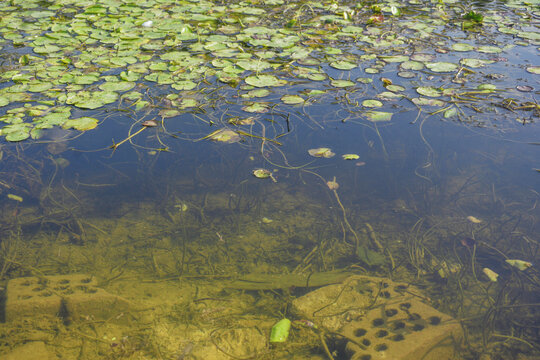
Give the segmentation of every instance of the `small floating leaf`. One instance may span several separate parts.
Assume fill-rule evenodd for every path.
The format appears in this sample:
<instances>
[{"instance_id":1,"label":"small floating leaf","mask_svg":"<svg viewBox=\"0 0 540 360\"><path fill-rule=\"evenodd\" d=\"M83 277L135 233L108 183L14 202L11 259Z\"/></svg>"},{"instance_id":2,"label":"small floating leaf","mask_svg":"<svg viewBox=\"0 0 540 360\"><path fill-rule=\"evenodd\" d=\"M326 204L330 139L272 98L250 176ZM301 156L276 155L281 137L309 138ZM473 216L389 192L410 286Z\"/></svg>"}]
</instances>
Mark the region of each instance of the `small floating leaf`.
<instances>
[{"instance_id":1,"label":"small floating leaf","mask_svg":"<svg viewBox=\"0 0 540 360\"><path fill-rule=\"evenodd\" d=\"M514 267L518 268L519 270L523 271L531 267L532 267L532 263L526 261L515 259L508 259L504 261Z\"/></svg>"},{"instance_id":2,"label":"small floating leaf","mask_svg":"<svg viewBox=\"0 0 540 360\"><path fill-rule=\"evenodd\" d=\"M355 154L346 154L342 155L342 157L344 160L355 160L359 159L359 155Z\"/></svg>"},{"instance_id":3,"label":"small floating leaf","mask_svg":"<svg viewBox=\"0 0 540 360\"><path fill-rule=\"evenodd\" d=\"M73 128L77 130L84 131L94 129L98 124L98 120L94 118L88 117L81 117L79 118L73 119L69 119L61 126L65 129Z\"/></svg>"},{"instance_id":4,"label":"small floating leaf","mask_svg":"<svg viewBox=\"0 0 540 360\"><path fill-rule=\"evenodd\" d=\"M534 74L540 74L540 66L531 66L526 68L527 72Z\"/></svg>"},{"instance_id":5,"label":"small floating leaf","mask_svg":"<svg viewBox=\"0 0 540 360\"><path fill-rule=\"evenodd\" d=\"M363 113L364 116L370 121L375 122L390 121L392 117L393 113L376 111L368 111Z\"/></svg>"},{"instance_id":6,"label":"small floating leaf","mask_svg":"<svg viewBox=\"0 0 540 360\"><path fill-rule=\"evenodd\" d=\"M384 106L382 105L384 104L380 101L376 100L365 100L362 102L362 106L372 108L376 108Z\"/></svg>"},{"instance_id":7,"label":"small floating leaf","mask_svg":"<svg viewBox=\"0 0 540 360\"><path fill-rule=\"evenodd\" d=\"M486 267L487 268L483 268L483 272L489 279L489 280L493 282L497 282L498 277L499 275L492 270Z\"/></svg>"},{"instance_id":8,"label":"small floating leaf","mask_svg":"<svg viewBox=\"0 0 540 360\"><path fill-rule=\"evenodd\" d=\"M473 216L467 216L467 220L468 220L473 223L477 224L482 222L483 221Z\"/></svg>"},{"instance_id":9,"label":"small floating leaf","mask_svg":"<svg viewBox=\"0 0 540 360\"><path fill-rule=\"evenodd\" d=\"M445 62L434 62L430 63L425 64L427 68L434 72L451 72L457 69L458 65L453 63Z\"/></svg>"},{"instance_id":10,"label":"small floating leaf","mask_svg":"<svg viewBox=\"0 0 540 360\"><path fill-rule=\"evenodd\" d=\"M354 63L347 61L334 61L336 62L331 62L329 65L334 68L341 70L350 70L357 67L358 65Z\"/></svg>"},{"instance_id":11,"label":"small floating leaf","mask_svg":"<svg viewBox=\"0 0 540 360\"><path fill-rule=\"evenodd\" d=\"M287 81L279 79L276 76L272 75L260 74L262 75L256 75L248 76L245 80L245 82L252 86L259 87L276 86L280 86L284 85L288 82Z\"/></svg>"},{"instance_id":12,"label":"small floating leaf","mask_svg":"<svg viewBox=\"0 0 540 360\"><path fill-rule=\"evenodd\" d=\"M418 94L430 97L437 97L441 96L441 92L438 90L432 87L426 86L421 86L416 89L416 90Z\"/></svg>"},{"instance_id":13,"label":"small floating leaf","mask_svg":"<svg viewBox=\"0 0 540 360\"><path fill-rule=\"evenodd\" d=\"M240 135L234 131L227 129L221 129L215 131L206 137L210 139L210 140L228 143L234 143L240 141L241 139Z\"/></svg>"},{"instance_id":14,"label":"small floating leaf","mask_svg":"<svg viewBox=\"0 0 540 360\"><path fill-rule=\"evenodd\" d=\"M308 150L308 152L311 156L315 157L319 157L330 158L334 156L335 155L330 148L328 148L322 147L324 148L317 148Z\"/></svg>"},{"instance_id":15,"label":"small floating leaf","mask_svg":"<svg viewBox=\"0 0 540 360\"><path fill-rule=\"evenodd\" d=\"M353 86L356 84L352 81L346 80L336 80L334 79L330 81L332 86L340 88Z\"/></svg>"},{"instance_id":16,"label":"small floating leaf","mask_svg":"<svg viewBox=\"0 0 540 360\"><path fill-rule=\"evenodd\" d=\"M301 96L295 95L285 95L281 97L281 101L286 104L291 104L289 105L296 104L300 104L305 102L305 101Z\"/></svg>"},{"instance_id":17,"label":"small floating leaf","mask_svg":"<svg viewBox=\"0 0 540 360\"><path fill-rule=\"evenodd\" d=\"M20 202L23 202L23 198L20 196L12 194L8 194L7 197L12 200Z\"/></svg>"}]
</instances>

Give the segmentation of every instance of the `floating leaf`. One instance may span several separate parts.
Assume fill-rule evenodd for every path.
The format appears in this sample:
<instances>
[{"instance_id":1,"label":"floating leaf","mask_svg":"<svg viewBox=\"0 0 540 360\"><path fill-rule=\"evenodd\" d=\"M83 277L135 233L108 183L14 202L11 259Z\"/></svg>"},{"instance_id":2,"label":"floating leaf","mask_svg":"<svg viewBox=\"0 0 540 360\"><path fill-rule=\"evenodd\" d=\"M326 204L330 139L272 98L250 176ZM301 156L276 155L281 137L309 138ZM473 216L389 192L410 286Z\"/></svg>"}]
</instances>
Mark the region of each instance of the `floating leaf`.
<instances>
[{"instance_id":1,"label":"floating leaf","mask_svg":"<svg viewBox=\"0 0 540 360\"><path fill-rule=\"evenodd\" d=\"M362 106L372 108L382 107L383 105L383 103L377 100L365 100L362 102Z\"/></svg>"},{"instance_id":2,"label":"floating leaf","mask_svg":"<svg viewBox=\"0 0 540 360\"><path fill-rule=\"evenodd\" d=\"M347 80L336 80L334 79L330 82L332 86L340 88L354 86L355 84L355 82Z\"/></svg>"},{"instance_id":3,"label":"floating leaf","mask_svg":"<svg viewBox=\"0 0 540 360\"><path fill-rule=\"evenodd\" d=\"M221 129L213 132L205 138L209 138L210 140L228 143L234 143L240 141L241 139L240 135L234 131L227 129Z\"/></svg>"},{"instance_id":4,"label":"floating leaf","mask_svg":"<svg viewBox=\"0 0 540 360\"><path fill-rule=\"evenodd\" d=\"M252 171L252 174L256 177L261 179L270 178L271 178L273 182L277 182L273 176L271 171L266 169L259 168Z\"/></svg>"},{"instance_id":5,"label":"floating leaf","mask_svg":"<svg viewBox=\"0 0 540 360\"><path fill-rule=\"evenodd\" d=\"M23 202L23 198L20 196L13 194L8 194L7 197L12 200L20 202Z\"/></svg>"},{"instance_id":6,"label":"floating leaf","mask_svg":"<svg viewBox=\"0 0 540 360\"><path fill-rule=\"evenodd\" d=\"M317 148L308 150L308 152L311 156L315 157L319 157L330 158L336 155L334 154L330 148L321 147L323 148Z\"/></svg>"},{"instance_id":7,"label":"floating leaf","mask_svg":"<svg viewBox=\"0 0 540 360\"><path fill-rule=\"evenodd\" d=\"M246 78L245 81L248 84L256 87L279 86L286 85L287 81L279 79L276 76L272 75L260 74L262 75L253 75Z\"/></svg>"},{"instance_id":8,"label":"floating leaf","mask_svg":"<svg viewBox=\"0 0 540 360\"><path fill-rule=\"evenodd\" d=\"M285 95L281 97L281 101L286 104L301 104L305 102L305 101L301 96L295 95Z\"/></svg>"},{"instance_id":9,"label":"floating leaf","mask_svg":"<svg viewBox=\"0 0 540 360\"><path fill-rule=\"evenodd\" d=\"M487 268L483 268L483 273L487 276L489 280L493 282L497 282L498 278L499 275L492 270L486 267Z\"/></svg>"},{"instance_id":10,"label":"floating leaf","mask_svg":"<svg viewBox=\"0 0 540 360\"><path fill-rule=\"evenodd\" d=\"M73 128L77 130L84 131L94 129L98 124L98 120L94 118L88 117L82 117L74 119L69 119L64 123L62 127L65 129Z\"/></svg>"},{"instance_id":11,"label":"floating leaf","mask_svg":"<svg viewBox=\"0 0 540 360\"><path fill-rule=\"evenodd\" d=\"M344 160L356 160L360 158L359 155L355 154L346 154L342 155L342 157Z\"/></svg>"},{"instance_id":12,"label":"floating leaf","mask_svg":"<svg viewBox=\"0 0 540 360\"><path fill-rule=\"evenodd\" d=\"M198 85L192 81L188 80L183 80L185 81L178 81L171 85L171 87L177 90L191 90L193 89Z\"/></svg>"},{"instance_id":13,"label":"floating leaf","mask_svg":"<svg viewBox=\"0 0 540 360\"><path fill-rule=\"evenodd\" d=\"M430 99L422 97L417 97L419 98L415 98L411 99L413 103L419 106L444 106L445 104L445 102L441 100L435 99Z\"/></svg>"},{"instance_id":14,"label":"floating leaf","mask_svg":"<svg viewBox=\"0 0 540 360\"><path fill-rule=\"evenodd\" d=\"M434 72L450 72L454 71L459 67L456 64L447 62L434 62L430 63L425 64L427 68Z\"/></svg>"},{"instance_id":15,"label":"floating leaf","mask_svg":"<svg viewBox=\"0 0 540 360\"><path fill-rule=\"evenodd\" d=\"M393 114L388 112L372 111L368 111L363 113L363 117L364 115L369 121L376 122L390 121L393 115Z\"/></svg>"},{"instance_id":16,"label":"floating leaf","mask_svg":"<svg viewBox=\"0 0 540 360\"><path fill-rule=\"evenodd\" d=\"M494 63L494 61L492 60L477 59L471 58L464 58L466 59L461 59L460 62L463 66L469 66L467 67L477 68L485 66L485 65Z\"/></svg>"},{"instance_id":17,"label":"floating leaf","mask_svg":"<svg viewBox=\"0 0 540 360\"><path fill-rule=\"evenodd\" d=\"M470 45L472 44L462 43L457 43L452 45L452 48L454 51L465 52L474 50L474 46Z\"/></svg>"},{"instance_id":18,"label":"floating leaf","mask_svg":"<svg viewBox=\"0 0 540 360\"><path fill-rule=\"evenodd\" d=\"M339 60L341 61L335 61L330 63L329 65L334 68L341 70L350 70L354 68L358 67L358 65L354 63L347 61Z\"/></svg>"},{"instance_id":19,"label":"floating leaf","mask_svg":"<svg viewBox=\"0 0 540 360\"><path fill-rule=\"evenodd\" d=\"M505 262L514 267L515 267L520 270L523 271L531 267L532 267L532 263L527 261L515 259L509 259L505 260Z\"/></svg>"},{"instance_id":20,"label":"floating leaf","mask_svg":"<svg viewBox=\"0 0 540 360\"><path fill-rule=\"evenodd\" d=\"M127 91L135 87L135 83L134 82L122 81L118 81L114 82L106 82L99 85L99 89L106 91L118 91L120 92Z\"/></svg>"},{"instance_id":21,"label":"floating leaf","mask_svg":"<svg viewBox=\"0 0 540 360\"><path fill-rule=\"evenodd\" d=\"M416 91L418 94L430 97L437 97L441 96L441 92L438 90L432 87L426 86L421 86L417 88Z\"/></svg>"}]
</instances>

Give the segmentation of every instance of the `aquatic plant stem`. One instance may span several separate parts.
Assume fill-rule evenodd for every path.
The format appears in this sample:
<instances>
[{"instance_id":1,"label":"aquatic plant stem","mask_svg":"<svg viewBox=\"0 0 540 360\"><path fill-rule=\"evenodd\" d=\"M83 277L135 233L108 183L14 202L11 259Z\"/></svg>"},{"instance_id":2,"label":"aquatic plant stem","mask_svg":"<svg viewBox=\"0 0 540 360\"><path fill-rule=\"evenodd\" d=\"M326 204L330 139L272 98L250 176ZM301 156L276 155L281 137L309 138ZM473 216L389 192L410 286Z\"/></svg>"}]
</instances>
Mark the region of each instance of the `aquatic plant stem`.
<instances>
[{"instance_id":1,"label":"aquatic plant stem","mask_svg":"<svg viewBox=\"0 0 540 360\"><path fill-rule=\"evenodd\" d=\"M346 211L340 199L336 189L332 189L333 192L335 196L336 200L340 207L342 211L344 221L348 228L354 236L356 241L357 246L360 242L359 237L350 224L347 218ZM333 179L334 183L336 179L336 177L335 176Z\"/></svg>"},{"instance_id":2,"label":"aquatic plant stem","mask_svg":"<svg viewBox=\"0 0 540 360\"><path fill-rule=\"evenodd\" d=\"M136 132L130 135L126 138L118 143L116 143L110 146L109 148L115 149L115 150L121 145L126 142L130 140L137 135L143 131L148 127L144 126Z\"/></svg>"}]
</instances>

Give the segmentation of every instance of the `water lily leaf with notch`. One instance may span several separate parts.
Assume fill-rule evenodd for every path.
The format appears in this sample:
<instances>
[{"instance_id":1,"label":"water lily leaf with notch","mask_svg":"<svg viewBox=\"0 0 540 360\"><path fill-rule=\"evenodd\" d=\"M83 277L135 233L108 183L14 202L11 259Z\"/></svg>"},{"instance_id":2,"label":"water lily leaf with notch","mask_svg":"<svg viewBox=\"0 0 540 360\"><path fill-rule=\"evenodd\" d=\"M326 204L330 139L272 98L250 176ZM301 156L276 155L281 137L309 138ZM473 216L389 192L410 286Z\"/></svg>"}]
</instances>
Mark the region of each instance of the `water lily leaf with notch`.
<instances>
[{"instance_id":1,"label":"water lily leaf with notch","mask_svg":"<svg viewBox=\"0 0 540 360\"><path fill-rule=\"evenodd\" d=\"M73 128L77 130L84 131L90 130L96 128L98 124L99 121L97 119L90 117L82 117L74 119L69 119L61 126L65 129Z\"/></svg>"},{"instance_id":2,"label":"water lily leaf with notch","mask_svg":"<svg viewBox=\"0 0 540 360\"><path fill-rule=\"evenodd\" d=\"M342 80L332 79L330 83L331 83L332 86L339 88L341 88L353 86L355 85L355 82L347 80Z\"/></svg>"},{"instance_id":3,"label":"water lily leaf with notch","mask_svg":"<svg viewBox=\"0 0 540 360\"><path fill-rule=\"evenodd\" d=\"M365 100L362 102L362 106L371 108L375 108L382 107L383 105L383 103L381 101L368 99L369 100Z\"/></svg>"},{"instance_id":4,"label":"water lily leaf with notch","mask_svg":"<svg viewBox=\"0 0 540 360\"><path fill-rule=\"evenodd\" d=\"M477 51L483 53L499 53L503 51L504 50L500 48L495 46L481 46L477 48Z\"/></svg>"},{"instance_id":5,"label":"water lily leaf with notch","mask_svg":"<svg viewBox=\"0 0 540 360\"><path fill-rule=\"evenodd\" d=\"M323 148L319 148L309 149L308 152L310 156L317 157L330 158L334 156L335 156L335 154L330 148L322 147Z\"/></svg>"},{"instance_id":6,"label":"water lily leaf with notch","mask_svg":"<svg viewBox=\"0 0 540 360\"><path fill-rule=\"evenodd\" d=\"M460 59L460 64L473 68L478 68L483 67L486 65L494 63L494 61L492 60L477 59L471 58Z\"/></svg>"},{"instance_id":7,"label":"water lily leaf with notch","mask_svg":"<svg viewBox=\"0 0 540 360\"><path fill-rule=\"evenodd\" d=\"M31 125L24 123L20 123L14 124L4 126L0 131L1 135L3 135L7 141L14 142L22 141L27 139L30 137L30 133Z\"/></svg>"},{"instance_id":8,"label":"water lily leaf with notch","mask_svg":"<svg viewBox=\"0 0 540 360\"><path fill-rule=\"evenodd\" d=\"M286 104L292 105L295 104L301 104L305 102L305 101L301 96L297 95L285 95L281 97L281 101Z\"/></svg>"},{"instance_id":9,"label":"water lily leaf with notch","mask_svg":"<svg viewBox=\"0 0 540 360\"><path fill-rule=\"evenodd\" d=\"M354 63L348 61L342 60L338 60L340 61L335 61L330 63L329 65L334 68L341 70L350 70L354 68L358 67L358 65Z\"/></svg>"},{"instance_id":10,"label":"water lily leaf with notch","mask_svg":"<svg viewBox=\"0 0 540 360\"><path fill-rule=\"evenodd\" d=\"M191 90L193 89L198 85L192 81L188 80L183 80L185 81L178 81L171 85L171 87L177 90Z\"/></svg>"},{"instance_id":11,"label":"water lily leaf with notch","mask_svg":"<svg viewBox=\"0 0 540 360\"><path fill-rule=\"evenodd\" d=\"M0 107L2 107L8 105L10 102L8 98L3 96L0 96Z\"/></svg>"},{"instance_id":12,"label":"water lily leaf with notch","mask_svg":"<svg viewBox=\"0 0 540 360\"><path fill-rule=\"evenodd\" d=\"M375 111L368 111L361 114L364 116L370 121L373 122L377 122L390 121L394 113Z\"/></svg>"},{"instance_id":13,"label":"water lily leaf with notch","mask_svg":"<svg viewBox=\"0 0 540 360\"><path fill-rule=\"evenodd\" d=\"M265 169L256 169L251 173L256 177L261 179L270 178L271 178L272 174L273 173L269 170Z\"/></svg>"},{"instance_id":14,"label":"water lily leaf with notch","mask_svg":"<svg viewBox=\"0 0 540 360\"><path fill-rule=\"evenodd\" d=\"M393 92L398 92L405 91L405 89L404 87L399 85L391 84L386 86L386 89Z\"/></svg>"},{"instance_id":15,"label":"water lily leaf with notch","mask_svg":"<svg viewBox=\"0 0 540 360\"><path fill-rule=\"evenodd\" d=\"M268 105L269 104L256 102L245 106L241 108L243 109L241 110L252 113L265 113L269 111L270 109Z\"/></svg>"},{"instance_id":16,"label":"water lily leaf with notch","mask_svg":"<svg viewBox=\"0 0 540 360\"><path fill-rule=\"evenodd\" d=\"M411 61L406 61L401 63L399 67L402 70L420 70L424 68L424 64L422 62L410 60Z\"/></svg>"},{"instance_id":17,"label":"water lily leaf with notch","mask_svg":"<svg viewBox=\"0 0 540 360\"><path fill-rule=\"evenodd\" d=\"M265 97L269 95L270 95L271 92L267 89L256 89L248 91L246 94L242 94L241 97L247 99L256 97L259 98Z\"/></svg>"},{"instance_id":18,"label":"water lily leaf with notch","mask_svg":"<svg viewBox=\"0 0 540 360\"><path fill-rule=\"evenodd\" d=\"M433 87L425 86L421 86L417 88L416 91L418 94L430 97L438 97L442 95L441 91L440 91Z\"/></svg>"},{"instance_id":19,"label":"water lily leaf with notch","mask_svg":"<svg viewBox=\"0 0 540 360\"><path fill-rule=\"evenodd\" d=\"M204 138L207 138L213 141L216 141L228 143L234 143L240 141L241 139L240 135L234 131L229 129L220 129L213 132Z\"/></svg>"},{"instance_id":20,"label":"water lily leaf with notch","mask_svg":"<svg viewBox=\"0 0 540 360\"><path fill-rule=\"evenodd\" d=\"M470 44L466 43L456 43L452 45L452 48L454 51L465 52L474 50L474 46Z\"/></svg>"},{"instance_id":21,"label":"water lily leaf with notch","mask_svg":"<svg viewBox=\"0 0 540 360\"><path fill-rule=\"evenodd\" d=\"M280 79L273 75L263 74L259 74L261 75L256 75L248 76L245 80L246 83L253 86L258 87L277 86L281 86L285 85L288 81Z\"/></svg>"},{"instance_id":22,"label":"water lily leaf with notch","mask_svg":"<svg viewBox=\"0 0 540 360\"><path fill-rule=\"evenodd\" d=\"M455 71L458 67L458 65L453 63L445 62L432 62L430 63L426 63L425 66L430 70L434 72L450 72Z\"/></svg>"},{"instance_id":23,"label":"water lily leaf with notch","mask_svg":"<svg viewBox=\"0 0 540 360\"><path fill-rule=\"evenodd\" d=\"M245 59L247 60L243 60L236 62L236 66L237 65L243 69L250 71L257 72L259 72L272 67L272 66L269 62L255 59Z\"/></svg>"}]
</instances>

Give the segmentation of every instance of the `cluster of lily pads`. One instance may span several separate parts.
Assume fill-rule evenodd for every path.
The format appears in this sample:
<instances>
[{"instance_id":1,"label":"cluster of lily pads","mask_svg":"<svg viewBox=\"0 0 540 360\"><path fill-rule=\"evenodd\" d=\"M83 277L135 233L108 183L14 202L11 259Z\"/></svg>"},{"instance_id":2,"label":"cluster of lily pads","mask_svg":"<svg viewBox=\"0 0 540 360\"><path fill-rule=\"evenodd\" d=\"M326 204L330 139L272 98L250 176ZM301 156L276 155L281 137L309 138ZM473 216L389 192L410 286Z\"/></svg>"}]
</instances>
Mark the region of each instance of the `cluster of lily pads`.
<instances>
[{"instance_id":1,"label":"cluster of lily pads","mask_svg":"<svg viewBox=\"0 0 540 360\"><path fill-rule=\"evenodd\" d=\"M516 47L534 50L540 43L540 36L530 21L539 11L526 1L513 0L484 12L481 18L475 17L456 0L446 0L435 3L416 0L405 2L386 0L376 2L340 1L294 1L274 0L221 2L217 1L133 0L11 0L0 2L0 49L1 53L0 134L8 141L20 141L41 136L44 129L59 127L84 131L93 129L105 119L100 111L117 109L149 113L164 119L216 105L210 94L218 90L240 95L233 100L247 115L271 112L275 106L294 107L334 100L336 92L354 93L361 89L363 95L351 100L346 95L347 106L368 121L390 121L396 102L408 101L417 106L439 107L446 118L466 116L462 108L454 104L474 102L477 109L489 95L506 92L518 102L526 101L497 74L489 78L479 75L504 61L503 55ZM212 132L209 139L220 141L241 136L230 122L223 124L219 138ZM538 76L540 66L515 64L517 68Z\"/></svg>"}]
</instances>

